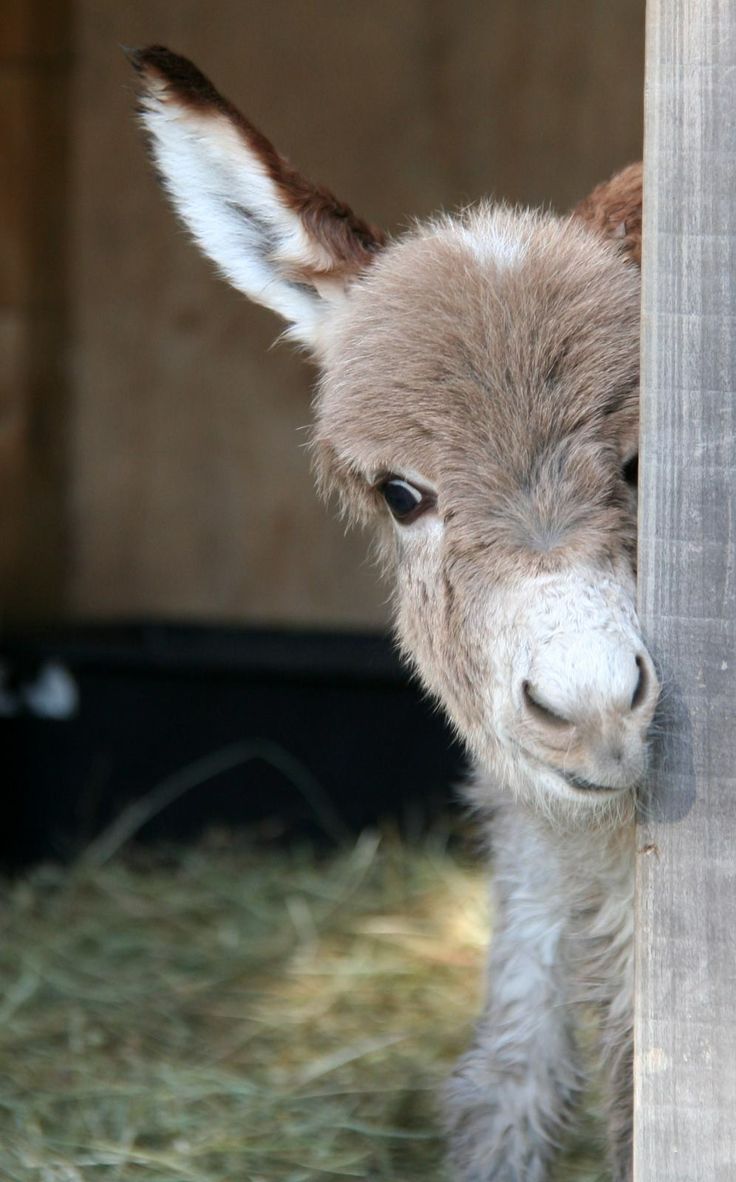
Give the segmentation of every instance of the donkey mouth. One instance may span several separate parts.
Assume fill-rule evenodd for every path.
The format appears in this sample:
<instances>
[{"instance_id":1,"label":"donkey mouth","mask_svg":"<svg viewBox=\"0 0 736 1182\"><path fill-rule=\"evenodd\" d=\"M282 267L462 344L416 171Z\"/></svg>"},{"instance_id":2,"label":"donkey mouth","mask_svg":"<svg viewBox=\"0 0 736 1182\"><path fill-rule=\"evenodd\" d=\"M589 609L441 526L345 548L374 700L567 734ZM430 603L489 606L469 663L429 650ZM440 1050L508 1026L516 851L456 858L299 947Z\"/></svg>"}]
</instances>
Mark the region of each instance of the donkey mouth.
<instances>
[{"instance_id":1,"label":"donkey mouth","mask_svg":"<svg viewBox=\"0 0 736 1182\"><path fill-rule=\"evenodd\" d=\"M596 792L601 793L618 793L630 790L631 785L613 785L596 783L573 773L565 772L558 768L553 769L572 787L579 791L590 793Z\"/></svg>"},{"instance_id":2,"label":"donkey mouth","mask_svg":"<svg viewBox=\"0 0 736 1182\"><path fill-rule=\"evenodd\" d=\"M623 784L608 784L595 782L570 771L566 771L552 763L540 760L537 756L521 744L517 744L522 753L535 764L537 768L551 773L563 780L566 785L577 793L584 794L591 796L596 794L613 796L631 791L639 781L640 777Z\"/></svg>"}]
</instances>

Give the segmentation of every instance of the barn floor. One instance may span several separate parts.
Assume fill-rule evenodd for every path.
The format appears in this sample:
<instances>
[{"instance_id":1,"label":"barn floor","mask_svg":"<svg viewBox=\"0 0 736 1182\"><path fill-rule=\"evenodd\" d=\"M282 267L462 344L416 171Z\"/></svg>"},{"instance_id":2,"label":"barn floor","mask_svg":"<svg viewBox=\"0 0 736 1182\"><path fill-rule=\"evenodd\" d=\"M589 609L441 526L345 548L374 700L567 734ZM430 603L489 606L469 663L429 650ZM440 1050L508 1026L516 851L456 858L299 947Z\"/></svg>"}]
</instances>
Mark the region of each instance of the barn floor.
<instances>
[{"instance_id":1,"label":"barn floor","mask_svg":"<svg viewBox=\"0 0 736 1182\"><path fill-rule=\"evenodd\" d=\"M0 914L0 1176L5 1182L332 1182L345 1178L393 1182L438 1182L445 1178L435 1120L435 1092L457 1052L466 1044L478 1002L478 979L487 922L481 876L437 835L409 848L393 837L365 834L347 853L319 858L306 848L290 852L220 835L195 848L153 853L140 850L110 864L67 871L48 866L4 888ZM564 1181L602 1179L592 1141L578 1145L561 1170Z\"/></svg>"}]
</instances>

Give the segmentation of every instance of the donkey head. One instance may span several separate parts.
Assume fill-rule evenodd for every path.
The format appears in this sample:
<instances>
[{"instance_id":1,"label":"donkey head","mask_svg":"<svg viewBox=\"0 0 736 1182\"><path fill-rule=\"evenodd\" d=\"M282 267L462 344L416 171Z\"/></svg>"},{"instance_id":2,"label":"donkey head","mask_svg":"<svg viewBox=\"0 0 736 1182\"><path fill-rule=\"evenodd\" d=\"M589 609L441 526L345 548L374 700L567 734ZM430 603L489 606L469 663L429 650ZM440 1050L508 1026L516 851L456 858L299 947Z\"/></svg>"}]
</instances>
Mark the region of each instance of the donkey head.
<instances>
[{"instance_id":1,"label":"donkey head","mask_svg":"<svg viewBox=\"0 0 736 1182\"><path fill-rule=\"evenodd\" d=\"M141 114L164 186L201 248L237 288L287 319L289 334L310 349L321 367L313 443L318 484L338 496L350 517L376 525L384 562L393 574L398 641L428 689L439 699L480 766L511 791L538 803L566 801L586 811L624 800L646 769L646 735L658 694L656 675L640 634L635 609L636 481L638 410L640 170L634 166L599 188L567 218L488 205L429 222L392 244L329 193L300 176L188 61L156 47L132 55L142 81Z\"/></svg>"}]
</instances>

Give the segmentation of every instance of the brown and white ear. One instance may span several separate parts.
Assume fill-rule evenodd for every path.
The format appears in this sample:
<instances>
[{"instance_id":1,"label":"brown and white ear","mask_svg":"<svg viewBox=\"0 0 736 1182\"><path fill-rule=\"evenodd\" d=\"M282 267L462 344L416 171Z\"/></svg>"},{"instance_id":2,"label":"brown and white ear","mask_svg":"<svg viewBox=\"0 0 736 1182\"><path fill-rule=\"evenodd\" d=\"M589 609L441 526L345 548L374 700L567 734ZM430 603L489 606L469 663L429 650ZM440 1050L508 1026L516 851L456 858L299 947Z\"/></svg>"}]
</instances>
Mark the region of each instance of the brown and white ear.
<instances>
[{"instance_id":1,"label":"brown and white ear","mask_svg":"<svg viewBox=\"0 0 736 1182\"><path fill-rule=\"evenodd\" d=\"M641 265L642 209L642 165L638 163L629 166L616 174L609 180L599 185L582 201L572 211L574 217L581 219L592 229L618 244L622 253L631 259L637 266Z\"/></svg>"},{"instance_id":2,"label":"brown and white ear","mask_svg":"<svg viewBox=\"0 0 736 1182\"><path fill-rule=\"evenodd\" d=\"M191 62L158 45L129 53L141 81L139 110L158 172L179 215L203 251L233 285L255 301L269 307L290 322L290 335L314 347L325 313L356 276L370 265L385 241L381 232L361 220L327 190L315 185L299 174Z\"/></svg>"}]
</instances>

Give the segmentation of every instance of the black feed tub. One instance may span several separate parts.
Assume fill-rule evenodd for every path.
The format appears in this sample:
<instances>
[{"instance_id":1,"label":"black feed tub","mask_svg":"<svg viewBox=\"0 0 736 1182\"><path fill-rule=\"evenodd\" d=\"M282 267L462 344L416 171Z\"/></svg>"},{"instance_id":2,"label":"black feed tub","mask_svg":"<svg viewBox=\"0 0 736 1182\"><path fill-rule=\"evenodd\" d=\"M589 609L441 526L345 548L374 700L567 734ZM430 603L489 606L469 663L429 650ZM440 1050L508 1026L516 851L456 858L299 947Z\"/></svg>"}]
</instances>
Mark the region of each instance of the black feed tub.
<instances>
[{"instance_id":1,"label":"black feed tub","mask_svg":"<svg viewBox=\"0 0 736 1182\"><path fill-rule=\"evenodd\" d=\"M137 625L87 627L11 635L0 645L0 740L8 809L0 840L0 857L7 868L47 858L68 859L80 853L136 799L146 802L135 823L138 839L188 841L212 826L257 826L265 841L305 834L330 841L392 816L405 829L422 829L446 810L462 772L462 756L442 719L402 668L387 638L366 635L252 631L199 626Z\"/></svg>"}]
</instances>

